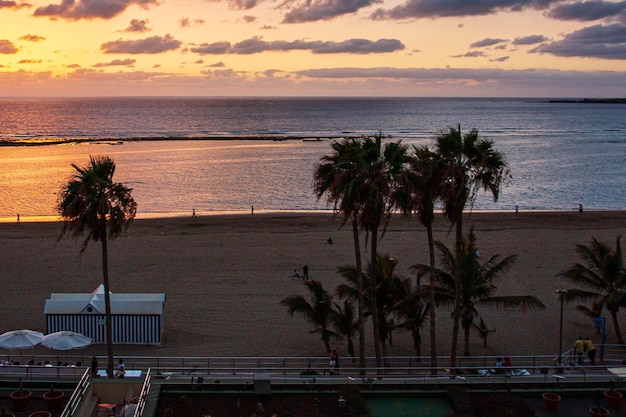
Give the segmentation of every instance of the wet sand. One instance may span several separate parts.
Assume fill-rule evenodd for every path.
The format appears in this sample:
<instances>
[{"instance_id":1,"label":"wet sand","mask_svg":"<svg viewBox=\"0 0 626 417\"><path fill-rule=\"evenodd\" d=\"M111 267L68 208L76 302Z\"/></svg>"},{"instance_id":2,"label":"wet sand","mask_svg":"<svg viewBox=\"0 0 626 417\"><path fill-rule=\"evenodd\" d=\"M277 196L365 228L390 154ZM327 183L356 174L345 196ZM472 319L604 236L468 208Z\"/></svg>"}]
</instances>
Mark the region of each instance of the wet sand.
<instances>
[{"instance_id":1,"label":"wet sand","mask_svg":"<svg viewBox=\"0 0 626 417\"><path fill-rule=\"evenodd\" d=\"M333 290L342 281L336 271L339 266L354 264L354 251L350 226L341 227L341 219L329 213L256 213L248 214L150 219L137 219L123 236L108 243L111 290L115 293L153 292L166 294L165 331L162 346L116 346L117 355L182 356L326 356L325 348L318 336L310 333L308 324L300 317L290 317L280 302L286 296L296 294L308 295L301 281L292 278L292 272L308 263L310 277L322 282L327 290ZM518 254L518 260L512 271L498 284L498 295L536 295L548 308L532 312L479 308L487 325L496 330L489 335L487 348L475 332L471 334L472 355L493 355L553 354L558 351L559 301L555 290L573 285L557 277L558 273L579 260L574 248L576 244L589 244L592 236L614 245L617 236L626 234L626 212L571 212L472 213L465 221L466 230L474 226L482 260L497 254L503 256ZM92 241L82 257L78 257L81 242L68 235L57 242L62 223L0 223L0 257L2 284L0 295L0 332L24 328L45 331L44 303L51 293L92 292L101 282L101 244ZM379 245L379 251L399 259L398 274L410 276L410 265L428 262L426 231L414 218L394 217ZM573 304L564 308L564 347L571 345L578 335L589 336L598 342L593 322L576 311ZM439 308L438 313L439 355L449 354L451 321L448 308ZM396 331L389 355L410 355L414 353L409 333ZM438 215L435 225L435 237L452 247L454 232L447 221ZM429 355L428 324L422 329L423 355ZM104 346L92 346L80 353L105 354ZM347 355L345 341L332 342L343 357ZM612 325L607 319L608 343L615 343ZM31 353L45 352L45 348L36 347ZM325 242L330 236L334 240L332 246ZM367 330L370 338L371 325L368 321Z\"/></svg>"}]
</instances>

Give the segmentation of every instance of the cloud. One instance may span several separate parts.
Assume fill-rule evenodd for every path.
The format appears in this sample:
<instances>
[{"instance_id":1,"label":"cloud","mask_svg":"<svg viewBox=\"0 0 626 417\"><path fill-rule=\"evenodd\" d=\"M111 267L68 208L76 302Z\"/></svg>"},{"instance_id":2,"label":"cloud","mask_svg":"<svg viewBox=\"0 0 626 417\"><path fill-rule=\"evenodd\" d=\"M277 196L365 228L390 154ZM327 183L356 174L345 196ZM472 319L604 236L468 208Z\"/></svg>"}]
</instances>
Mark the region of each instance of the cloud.
<instances>
[{"instance_id":1,"label":"cloud","mask_svg":"<svg viewBox=\"0 0 626 417\"><path fill-rule=\"evenodd\" d=\"M125 29L120 32L140 33L147 32L151 29L147 26L149 22L149 20L132 19L130 22L129 26Z\"/></svg>"},{"instance_id":2,"label":"cloud","mask_svg":"<svg viewBox=\"0 0 626 417\"><path fill-rule=\"evenodd\" d=\"M239 54L244 55L272 51L284 52L295 50L307 50L317 54L345 53L356 54L385 53L403 50L405 46L398 40L392 39L381 39L376 41L372 41L364 39L351 39L339 42L321 41L306 41L302 40L294 41L274 41L268 42L256 37L235 44L233 45L226 41L208 44L202 44L196 47L190 48L191 52L202 54Z\"/></svg>"},{"instance_id":3,"label":"cloud","mask_svg":"<svg viewBox=\"0 0 626 417\"><path fill-rule=\"evenodd\" d=\"M7 40L0 40L0 54L14 54L18 52L18 49L11 41Z\"/></svg>"},{"instance_id":4,"label":"cloud","mask_svg":"<svg viewBox=\"0 0 626 417\"><path fill-rule=\"evenodd\" d=\"M129 7L135 5L145 8L158 4L158 0L62 0L61 4L50 4L44 7L40 7L35 10L33 16L43 16L53 18L61 18L70 20L91 19L97 18L110 19L122 13Z\"/></svg>"},{"instance_id":5,"label":"cloud","mask_svg":"<svg viewBox=\"0 0 626 417\"><path fill-rule=\"evenodd\" d=\"M134 65L136 61L135 59L128 58L123 60L118 59L105 63L98 63L93 65L93 67L98 68L108 67L113 66L126 66L130 67L134 66Z\"/></svg>"},{"instance_id":6,"label":"cloud","mask_svg":"<svg viewBox=\"0 0 626 417\"><path fill-rule=\"evenodd\" d=\"M228 0L227 2L229 6L229 8L237 10L248 10L254 7L258 4L257 0ZM220 3L224 0L207 0L205 1L212 2Z\"/></svg>"},{"instance_id":7,"label":"cloud","mask_svg":"<svg viewBox=\"0 0 626 417\"><path fill-rule=\"evenodd\" d=\"M186 17L184 17L178 21L179 26L182 28L192 27L204 25L206 21L202 19L193 19Z\"/></svg>"},{"instance_id":8,"label":"cloud","mask_svg":"<svg viewBox=\"0 0 626 417\"><path fill-rule=\"evenodd\" d=\"M506 42L506 40L504 39L485 38L483 40L475 42L470 45L471 48L486 47L495 45L501 43Z\"/></svg>"},{"instance_id":9,"label":"cloud","mask_svg":"<svg viewBox=\"0 0 626 417\"><path fill-rule=\"evenodd\" d=\"M528 36L515 38L512 42L513 45L528 45L540 43L545 42L549 40L548 38L542 35L530 35Z\"/></svg>"},{"instance_id":10,"label":"cloud","mask_svg":"<svg viewBox=\"0 0 626 417\"><path fill-rule=\"evenodd\" d=\"M31 7L31 4L25 3L21 3L19 4L14 1L8 0L0 0L0 9L6 8L11 9L20 9L26 7Z\"/></svg>"},{"instance_id":11,"label":"cloud","mask_svg":"<svg viewBox=\"0 0 626 417\"><path fill-rule=\"evenodd\" d=\"M530 51L532 53L545 53L557 56L566 57L579 57L626 60L626 26L618 24L611 25L597 25L584 28L565 35L562 40L552 42L540 45Z\"/></svg>"},{"instance_id":12,"label":"cloud","mask_svg":"<svg viewBox=\"0 0 626 417\"><path fill-rule=\"evenodd\" d=\"M480 51L470 51L466 53L458 55L453 55L450 57L457 58L468 58L485 57L485 56L484 52Z\"/></svg>"},{"instance_id":13,"label":"cloud","mask_svg":"<svg viewBox=\"0 0 626 417\"><path fill-rule=\"evenodd\" d=\"M252 23L256 21L256 17L254 16L249 15L245 15L244 17L243 15L243 20L247 23Z\"/></svg>"},{"instance_id":14,"label":"cloud","mask_svg":"<svg viewBox=\"0 0 626 417\"><path fill-rule=\"evenodd\" d=\"M379 9L374 12L372 16L375 19L382 19L386 18L393 19L425 18L446 17L475 16L493 14L503 11L521 11L524 9L534 9L539 10L546 9L552 3L558 2L563 0L449 0L445 1L437 0L407 0L404 4L395 7L389 10Z\"/></svg>"},{"instance_id":15,"label":"cloud","mask_svg":"<svg viewBox=\"0 0 626 417\"><path fill-rule=\"evenodd\" d=\"M41 63L44 61L40 60L27 59L23 59L17 62L20 64L36 64Z\"/></svg>"},{"instance_id":16,"label":"cloud","mask_svg":"<svg viewBox=\"0 0 626 417\"><path fill-rule=\"evenodd\" d=\"M100 49L104 51L107 54L123 53L134 54L155 54L178 49L182 45L180 41L174 39L171 35L168 34L163 37L155 36L138 40L120 40L107 42L102 44Z\"/></svg>"},{"instance_id":17,"label":"cloud","mask_svg":"<svg viewBox=\"0 0 626 417\"><path fill-rule=\"evenodd\" d=\"M27 41L36 42L42 41L46 38L38 35L26 34L28 35L21 36L19 39Z\"/></svg>"},{"instance_id":18,"label":"cloud","mask_svg":"<svg viewBox=\"0 0 626 417\"><path fill-rule=\"evenodd\" d=\"M226 66L224 62L220 61L209 65L209 67L216 68L222 68Z\"/></svg>"},{"instance_id":19,"label":"cloud","mask_svg":"<svg viewBox=\"0 0 626 417\"><path fill-rule=\"evenodd\" d=\"M588 1L561 4L557 5L550 10L547 14L550 18L561 20L592 21L617 16L626 12L626 2L609 2L601 0L593 0Z\"/></svg>"},{"instance_id":20,"label":"cloud","mask_svg":"<svg viewBox=\"0 0 626 417\"><path fill-rule=\"evenodd\" d=\"M357 12L359 9L370 6L374 4L382 3L382 0L290 0L286 0L280 7L293 7L284 15L283 23L295 23L310 22L322 20L328 20L341 15ZM295 3L295 6L290 6Z\"/></svg>"},{"instance_id":21,"label":"cloud","mask_svg":"<svg viewBox=\"0 0 626 417\"><path fill-rule=\"evenodd\" d=\"M503 56L498 58L490 59L490 62L504 62L506 61L511 57L507 56Z\"/></svg>"}]
</instances>

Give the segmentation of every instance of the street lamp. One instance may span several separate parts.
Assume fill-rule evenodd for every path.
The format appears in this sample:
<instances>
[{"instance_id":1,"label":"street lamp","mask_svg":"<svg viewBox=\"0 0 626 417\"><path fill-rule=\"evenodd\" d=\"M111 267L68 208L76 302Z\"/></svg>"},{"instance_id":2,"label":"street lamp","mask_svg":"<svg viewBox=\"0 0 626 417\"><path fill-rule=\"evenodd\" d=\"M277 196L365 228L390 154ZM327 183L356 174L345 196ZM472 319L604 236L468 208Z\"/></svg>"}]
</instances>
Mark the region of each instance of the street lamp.
<instances>
[{"instance_id":1,"label":"street lamp","mask_svg":"<svg viewBox=\"0 0 626 417\"><path fill-rule=\"evenodd\" d=\"M559 289L561 290L556 290L560 297L560 315L559 338L559 344L558 361L558 365L562 365L562 353L563 349L562 349L563 327L563 311L564 295L569 291L566 289Z\"/></svg>"}]
</instances>

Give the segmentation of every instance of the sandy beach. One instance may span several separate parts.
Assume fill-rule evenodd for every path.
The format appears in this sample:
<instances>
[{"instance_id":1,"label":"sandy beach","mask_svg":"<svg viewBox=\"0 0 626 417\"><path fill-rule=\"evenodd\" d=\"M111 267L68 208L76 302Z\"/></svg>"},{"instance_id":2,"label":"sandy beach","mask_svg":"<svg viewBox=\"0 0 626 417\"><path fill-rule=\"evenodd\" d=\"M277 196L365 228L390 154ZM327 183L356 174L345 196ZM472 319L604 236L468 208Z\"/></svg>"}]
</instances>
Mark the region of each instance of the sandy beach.
<instances>
[{"instance_id":1,"label":"sandy beach","mask_svg":"<svg viewBox=\"0 0 626 417\"><path fill-rule=\"evenodd\" d=\"M320 281L331 291L342 281L336 271L339 266L355 264L351 227L341 227L341 219L329 213L257 213L249 214L149 219L137 219L122 237L109 243L111 290L115 293L153 292L166 294L164 341L162 346L116 346L115 353L119 355L172 356L325 356L326 352L318 336L310 334L308 324L300 317L290 317L280 302L286 296L299 293L309 295L301 281L292 279L292 271L308 264L310 277ZM626 212L524 212L472 213L465 221L466 231L473 224L482 257L517 254L519 258L511 273L499 284L499 295L536 295L548 308L533 312L480 309L488 326L495 329L484 348L476 332L472 334L472 354L480 355L554 354L558 349L559 300L555 290L573 286L556 276L559 272L579 260L574 248L576 244L589 244L592 236L614 245L617 236L626 234ZM69 235L57 242L62 223L54 222L0 223L0 262L2 266L0 300L0 332L28 328L45 332L44 303L51 293L92 292L101 282L101 243L91 242L83 257L78 257L81 241L75 241ZM425 229L413 218L393 217L378 250L399 259L397 273L410 276L410 265L426 262L428 258ZM579 334L598 341L592 321L576 311L573 303L564 309L564 346L569 346ZM449 354L451 321L448 309L438 309L439 354ZM409 334L397 331L388 352L393 355L412 355L413 351ZM446 220L438 216L435 225L435 237L452 246L454 234ZM427 324L422 331L424 356L429 353ZM90 346L83 353L105 354L105 346ZM608 343L615 343L612 323L607 319ZM345 342L333 342L343 357L347 355ZM43 352L45 348L38 347L30 353ZM325 242L330 236L334 240L332 246Z\"/></svg>"}]
</instances>

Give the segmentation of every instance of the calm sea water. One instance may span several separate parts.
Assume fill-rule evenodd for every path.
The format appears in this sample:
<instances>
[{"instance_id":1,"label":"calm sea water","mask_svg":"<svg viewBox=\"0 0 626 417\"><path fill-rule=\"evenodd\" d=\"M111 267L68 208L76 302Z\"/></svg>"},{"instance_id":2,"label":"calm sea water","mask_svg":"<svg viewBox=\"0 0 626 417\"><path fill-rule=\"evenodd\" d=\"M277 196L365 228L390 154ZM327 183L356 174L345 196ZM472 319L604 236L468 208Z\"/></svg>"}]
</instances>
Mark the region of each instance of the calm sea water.
<instances>
[{"instance_id":1,"label":"calm sea water","mask_svg":"<svg viewBox=\"0 0 626 417\"><path fill-rule=\"evenodd\" d=\"M0 140L22 146L0 146L0 217L55 215L56 194L72 173L71 164L85 165L90 155L109 155L117 162L116 180L131 186L141 215L189 214L194 207L198 213L229 211L270 210L321 210L330 208L323 202L317 202L311 188L313 171L321 156L330 152L330 140L347 135L383 133L408 144L432 144L438 130L461 124L463 129L477 128L482 136L495 142L495 147L506 155L513 177L497 203L480 194L474 209L511 210L517 205L522 210L574 210L582 203L586 209L626 209L626 105L612 104L551 103L542 99L346 98L90 98L24 99L0 98ZM321 138L317 142L292 138ZM72 139L91 140L86 142L70 143ZM25 146L34 143L62 143Z\"/></svg>"}]
</instances>

